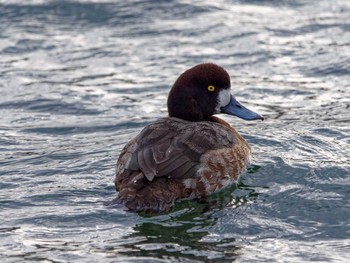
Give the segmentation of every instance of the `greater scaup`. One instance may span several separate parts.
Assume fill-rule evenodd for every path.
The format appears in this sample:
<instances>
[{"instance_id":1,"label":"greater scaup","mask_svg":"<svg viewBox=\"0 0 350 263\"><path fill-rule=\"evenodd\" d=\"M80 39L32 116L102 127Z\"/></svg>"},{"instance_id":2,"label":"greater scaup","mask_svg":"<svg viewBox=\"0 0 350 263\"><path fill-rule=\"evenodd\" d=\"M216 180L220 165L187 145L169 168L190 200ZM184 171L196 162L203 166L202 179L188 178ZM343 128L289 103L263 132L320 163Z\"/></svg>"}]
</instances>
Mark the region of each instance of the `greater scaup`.
<instances>
[{"instance_id":1,"label":"greater scaup","mask_svg":"<svg viewBox=\"0 0 350 263\"><path fill-rule=\"evenodd\" d=\"M117 162L117 168L115 182L116 190L120 192L115 202L124 204L130 211L142 211L156 213L170 210L177 199L202 198L231 184L237 180L249 161L251 152L247 142L230 124L214 115L221 113L237 116L246 120L264 120L262 116L244 107L230 94L230 78L227 72L220 66L210 63L205 63L193 67L182 73L171 88L167 102L169 117L162 118L148 125L133 139L124 147Z\"/></svg>"}]
</instances>

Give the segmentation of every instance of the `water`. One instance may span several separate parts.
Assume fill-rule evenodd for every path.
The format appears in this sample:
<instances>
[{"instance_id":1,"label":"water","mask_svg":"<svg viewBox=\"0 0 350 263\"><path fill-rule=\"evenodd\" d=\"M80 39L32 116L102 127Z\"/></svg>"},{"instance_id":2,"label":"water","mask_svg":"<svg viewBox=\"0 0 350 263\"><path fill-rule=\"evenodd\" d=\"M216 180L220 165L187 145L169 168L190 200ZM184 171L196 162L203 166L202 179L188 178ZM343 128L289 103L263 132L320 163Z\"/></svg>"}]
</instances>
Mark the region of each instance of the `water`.
<instances>
[{"instance_id":1,"label":"water","mask_svg":"<svg viewBox=\"0 0 350 263\"><path fill-rule=\"evenodd\" d=\"M350 23L350 1L333 0L309 1L262 1L246 0L192 1L188 0L160 1L32 1L6 0L0 4L0 229L0 262L203 262L348 262L350 255L350 124ZM127 141L149 123L166 115L166 98L172 83L183 70L202 62L214 62L225 67L232 77L233 91L239 99L251 108L267 117L264 122L246 122L225 116L246 138L252 146L254 154L252 163L238 184L213 196L206 202L187 201L181 203L169 214L149 217L106 207L104 203L116 197L113 184L116 157Z\"/></svg>"}]
</instances>

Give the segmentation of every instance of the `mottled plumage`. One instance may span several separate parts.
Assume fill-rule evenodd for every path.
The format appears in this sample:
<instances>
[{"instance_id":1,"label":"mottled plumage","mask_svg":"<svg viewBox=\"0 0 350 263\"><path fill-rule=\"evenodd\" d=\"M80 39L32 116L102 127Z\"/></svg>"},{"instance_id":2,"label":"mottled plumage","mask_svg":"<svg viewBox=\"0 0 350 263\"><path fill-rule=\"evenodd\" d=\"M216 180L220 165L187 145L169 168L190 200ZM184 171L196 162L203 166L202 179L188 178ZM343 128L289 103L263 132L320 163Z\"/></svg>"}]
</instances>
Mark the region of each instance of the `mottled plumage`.
<instances>
[{"instance_id":1,"label":"mottled plumage","mask_svg":"<svg viewBox=\"0 0 350 263\"><path fill-rule=\"evenodd\" d=\"M202 198L236 181L250 159L250 146L238 132L226 122L212 115L218 111L230 111L228 104L236 101L233 97L225 98L229 94L230 82L227 72L215 64L201 64L183 73L175 83L169 95L168 103L169 117L160 119L147 126L132 140L124 147L118 159L115 183L119 195L116 201L124 204L130 211L142 211L157 212L170 210L176 200L190 198ZM261 115L254 115L251 119L262 119ZM207 87L211 86L215 87L213 91ZM244 107L237 102L238 108Z\"/></svg>"}]
</instances>

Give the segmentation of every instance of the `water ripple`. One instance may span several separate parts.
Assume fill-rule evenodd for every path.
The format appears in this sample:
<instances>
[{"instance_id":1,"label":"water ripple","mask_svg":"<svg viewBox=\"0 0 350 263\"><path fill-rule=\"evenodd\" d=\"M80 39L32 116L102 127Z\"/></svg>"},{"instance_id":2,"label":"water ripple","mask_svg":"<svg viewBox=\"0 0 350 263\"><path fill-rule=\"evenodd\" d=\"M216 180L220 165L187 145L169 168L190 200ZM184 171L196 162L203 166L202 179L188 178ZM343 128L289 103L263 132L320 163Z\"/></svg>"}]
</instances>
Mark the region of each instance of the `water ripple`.
<instances>
[{"instance_id":1,"label":"water ripple","mask_svg":"<svg viewBox=\"0 0 350 263\"><path fill-rule=\"evenodd\" d=\"M0 177L0 218L0 259L7 262L32 261L75 262L137 262L141 261L164 262L250 262L254 261L291 262L313 261L324 262L345 262L349 256L349 184L350 121L349 62L349 24L350 4L346 1L234 0L206 1L104 1L82 0L72 1L4 0L0 9ZM244 104L267 117L264 122L247 122L224 116L252 145L253 161L239 183L202 201L194 200L179 203L171 213L151 217L127 212L120 208L105 205L116 196L113 181L116 159L123 146L145 126L154 120L167 115L166 98L171 85L182 71L195 64L210 61L226 67L232 79L232 91Z\"/></svg>"}]
</instances>

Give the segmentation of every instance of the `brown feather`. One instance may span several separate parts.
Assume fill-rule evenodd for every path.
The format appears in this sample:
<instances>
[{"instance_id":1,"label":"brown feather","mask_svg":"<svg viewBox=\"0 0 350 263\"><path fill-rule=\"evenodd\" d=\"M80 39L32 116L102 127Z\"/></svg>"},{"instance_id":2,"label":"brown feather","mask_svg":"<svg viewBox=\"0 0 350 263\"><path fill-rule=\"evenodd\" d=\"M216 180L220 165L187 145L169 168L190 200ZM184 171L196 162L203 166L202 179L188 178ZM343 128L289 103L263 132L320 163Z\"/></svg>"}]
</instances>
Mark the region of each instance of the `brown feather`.
<instances>
[{"instance_id":1,"label":"brown feather","mask_svg":"<svg viewBox=\"0 0 350 263\"><path fill-rule=\"evenodd\" d=\"M203 197L225 186L233 180L237 179L248 161L250 154L250 150L246 141L227 123L216 117L212 117L211 121L199 122L193 122L171 117L158 120L144 128L138 136L125 146L117 162L116 187L119 191L118 201L124 203L132 211L144 211L148 210L154 212L169 210L176 200L191 197Z\"/></svg>"}]
</instances>

